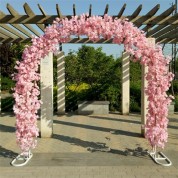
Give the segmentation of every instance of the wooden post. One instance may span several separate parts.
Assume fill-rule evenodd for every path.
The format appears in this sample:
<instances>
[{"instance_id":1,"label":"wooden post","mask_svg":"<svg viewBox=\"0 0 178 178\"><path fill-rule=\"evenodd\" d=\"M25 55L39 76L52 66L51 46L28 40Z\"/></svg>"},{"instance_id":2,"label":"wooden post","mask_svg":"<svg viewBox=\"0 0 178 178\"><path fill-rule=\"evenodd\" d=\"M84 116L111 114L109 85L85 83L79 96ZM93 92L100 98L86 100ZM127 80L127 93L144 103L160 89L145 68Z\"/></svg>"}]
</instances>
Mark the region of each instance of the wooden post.
<instances>
[{"instance_id":1,"label":"wooden post","mask_svg":"<svg viewBox=\"0 0 178 178\"><path fill-rule=\"evenodd\" d=\"M64 58L65 60L64 52L60 51L62 52L58 53L57 58L57 113L60 114L65 114L65 62Z\"/></svg>"},{"instance_id":2,"label":"wooden post","mask_svg":"<svg viewBox=\"0 0 178 178\"><path fill-rule=\"evenodd\" d=\"M146 116L148 112L148 98L146 94L145 93L145 88L147 87L148 83L146 79L145 80L145 76L148 71L148 66L146 66L142 65L142 75L141 90L141 132L142 136L145 136L145 129L143 127L146 123ZM148 38L148 42L149 40L150 45L154 46L155 44L155 38Z\"/></svg>"},{"instance_id":3,"label":"wooden post","mask_svg":"<svg viewBox=\"0 0 178 178\"><path fill-rule=\"evenodd\" d=\"M123 52L122 59L122 114L126 115L129 114L130 106L130 57L128 53L127 52Z\"/></svg>"},{"instance_id":4,"label":"wooden post","mask_svg":"<svg viewBox=\"0 0 178 178\"><path fill-rule=\"evenodd\" d=\"M41 64L40 68L41 76L41 99L43 103L41 106L41 137L51 137L53 132L53 55L51 52L43 59L41 59Z\"/></svg>"}]
</instances>

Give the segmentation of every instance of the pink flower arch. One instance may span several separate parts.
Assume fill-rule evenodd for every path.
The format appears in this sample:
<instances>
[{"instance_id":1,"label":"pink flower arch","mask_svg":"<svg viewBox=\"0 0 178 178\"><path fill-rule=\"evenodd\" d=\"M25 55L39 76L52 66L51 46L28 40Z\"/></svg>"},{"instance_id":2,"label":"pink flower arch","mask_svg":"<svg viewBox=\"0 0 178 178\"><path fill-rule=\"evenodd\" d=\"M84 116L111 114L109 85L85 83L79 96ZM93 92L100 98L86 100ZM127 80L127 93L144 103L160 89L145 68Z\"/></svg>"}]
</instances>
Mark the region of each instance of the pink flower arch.
<instances>
[{"instance_id":1,"label":"pink flower arch","mask_svg":"<svg viewBox=\"0 0 178 178\"><path fill-rule=\"evenodd\" d=\"M40 79L40 75L38 72L38 68L40 63L40 59L44 58L49 52L56 52L56 44L68 42L71 35L87 35L91 41L98 41L100 38L109 39L113 38L113 43L118 44L124 44L125 50L133 56L132 60L135 62L139 61L141 65L148 66L148 73L145 75L148 82L148 87L144 90L148 96L149 104L148 108L147 121L145 126L146 130L146 137L153 148L154 146L164 148L166 142L168 137L167 129L168 121L167 117L168 115L168 106L171 102L172 96L168 96L166 92L169 88L174 75L168 71L169 59L163 56L162 49L159 45L150 45L143 31L141 31L126 19L114 19L110 16L106 15L104 17L94 16L89 17L89 16L85 14L80 16L73 16L70 20L66 18L62 19L57 18L52 25L46 28L44 35L40 36L39 38L35 37L32 38L32 45L26 47L23 53L21 62L17 62L16 68L17 72L14 76L14 80L16 81L16 85L14 89L14 95L15 101L14 110L16 117L16 134L17 142L23 154L36 147L39 130L37 126L38 111L41 103L38 97L40 93L39 88L37 84Z\"/></svg>"}]
</instances>

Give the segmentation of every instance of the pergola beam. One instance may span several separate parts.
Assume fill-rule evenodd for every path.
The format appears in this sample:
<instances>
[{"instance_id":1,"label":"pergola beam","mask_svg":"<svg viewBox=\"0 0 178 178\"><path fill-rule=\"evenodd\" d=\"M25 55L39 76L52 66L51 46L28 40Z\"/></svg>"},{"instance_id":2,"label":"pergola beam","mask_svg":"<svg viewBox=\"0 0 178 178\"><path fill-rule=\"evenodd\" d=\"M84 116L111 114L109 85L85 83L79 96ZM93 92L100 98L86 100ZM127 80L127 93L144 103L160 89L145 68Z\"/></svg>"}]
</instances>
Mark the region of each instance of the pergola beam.
<instances>
[{"instance_id":1,"label":"pergola beam","mask_svg":"<svg viewBox=\"0 0 178 178\"><path fill-rule=\"evenodd\" d=\"M35 16L35 14L27 3L26 3L23 5L25 13L30 17Z\"/></svg>"},{"instance_id":2,"label":"pergola beam","mask_svg":"<svg viewBox=\"0 0 178 178\"><path fill-rule=\"evenodd\" d=\"M145 16L147 16L146 20L143 16L135 20L132 20L132 22L136 24L137 27L140 27L142 24L143 23L150 18L155 15L158 10L159 10L160 6L158 3L154 8L149 11Z\"/></svg>"},{"instance_id":3,"label":"pergola beam","mask_svg":"<svg viewBox=\"0 0 178 178\"><path fill-rule=\"evenodd\" d=\"M101 39L95 42L96 44L103 43L106 41L104 38Z\"/></svg>"},{"instance_id":4,"label":"pergola beam","mask_svg":"<svg viewBox=\"0 0 178 178\"><path fill-rule=\"evenodd\" d=\"M160 4L158 4L148 12L147 15L151 17L157 13L157 12L160 8Z\"/></svg>"},{"instance_id":5,"label":"pergola beam","mask_svg":"<svg viewBox=\"0 0 178 178\"><path fill-rule=\"evenodd\" d=\"M175 11L176 7L176 5L174 5L172 6L161 14L161 15L155 17L155 16L147 20L145 23L149 24L141 30L146 31L149 29L150 29L150 24L152 28L154 25L154 24L152 24L153 21L158 23L155 24L155 25L159 25L164 24L159 22L161 21L168 16L173 12Z\"/></svg>"},{"instance_id":6,"label":"pergola beam","mask_svg":"<svg viewBox=\"0 0 178 178\"><path fill-rule=\"evenodd\" d=\"M7 4L7 8L11 15L15 17L20 14L9 4Z\"/></svg>"},{"instance_id":7,"label":"pergola beam","mask_svg":"<svg viewBox=\"0 0 178 178\"><path fill-rule=\"evenodd\" d=\"M172 20L174 19L173 24L170 26L169 27L169 22L168 24L163 26L164 25L160 25L156 27L150 31L148 32L148 36L150 36L154 35L155 36L154 34L156 34L156 37L160 32L165 30L167 33L167 29L168 31L172 29L172 26L174 26L178 25L178 14L173 15L175 16L171 16L169 20L173 21Z\"/></svg>"},{"instance_id":8,"label":"pergola beam","mask_svg":"<svg viewBox=\"0 0 178 178\"><path fill-rule=\"evenodd\" d=\"M7 4L7 8L11 15L15 17L19 15L19 13L9 4ZM27 28L31 31L31 32L37 36L40 36L39 32L36 31L31 25L27 24L22 24ZM17 27L18 30L20 31L23 29L19 26L21 25L16 25L15 29ZM25 35L29 36L28 35L29 33L27 31L25 32L24 29L22 33L25 33ZM19 30L20 27L21 30ZM27 34L26 33L27 32Z\"/></svg>"},{"instance_id":9,"label":"pergola beam","mask_svg":"<svg viewBox=\"0 0 178 178\"><path fill-rule=\"evenodd\" d=\"M44 10L40 4L38 4L38 7L41 12L45 18L47 15Z\"/></svg>"},{"instance_id":10,"label":"pergola beam","mask_svg":"<svg viewBox=\"0 0 178 178\"><path fill-rule=\"evenodd\" d=\"M103 42L104 44L108 44L112 43L113 39L108 39Z\"/></svg>"},{"instance_id":11,"label":"pergola beam","mask_svg":"<svg viewBox=\"0 0 178 178\"><path fill-rule=\"evenodd\" d=\"M165 28L154 35L151 35L155 38L157 38L161 37L161 36L166 34L170 32L175 30L176 29L171 27L171 26L167 26L169 27ZM177 32L176 30L175 33Z\"/></svg>"},{"instance_id":12,"label":"pergola beam","mask_svg":"<svg viewBox=\"0 0 178 178\"><path fill-rule=\"evenodd\" d=\"M29 18L34 18L36 15L35 14L27 3L26 2L23 6L25 11ZM42 24L35 24L41 29L44 33L44 25ZM1 23L1 22L0 21L0 23Z\"/></svg>"},{"instance_id":13,"label":"pergola beam","mask_svg":"<svg viewBox=\"0 0 178 178\"><path fill-rule=\"evenodd\" d=\"M162 39L158 39L160 40L159 43L164 43L165 45L165 43L178 44L178 38L170 39L171 38L167 39L169 38L164 38ZM158 42L157 40L156 42Z\"/></svg>"},{"instance_id":14,"label":"pergola beam","mask_svg":"<svg viewBox=\"0 0 178 178\"><path fill-rule=\"evenodd\" d=\"M27 43L31 42L31 38L21 39L23 38L12 38L8 37L4 38L5 37L1 38L0 39L0 43ZM1 37L3 34L0 34L0 38Z\"/></svg>"},{"instance_id":15,"label":"pergola beam","mask_svg":"<svg viewBox=\"0 0 178 178\"><path fill-rule=\"evenodd\" d=\"M60 5L56 4L56 10L59 18L62 18L63 17L59 6Z\"/></svg>"},{"instance_id":16,"label":"pergola beam","mask_svg":"<svg viewBox=\"0 0 178 178\"><path fill-rule=\"evenodd\" d=\"M6 39L9 37L1 33L0 34L1 40L3 40L3 38Z\"/></svg>"},{"instance_id":17,"label":"pergola beam","mask_svg":"<svg viewBox=\"0 0 178 178\"><path fill-rule=\"evenodd\" d=\"M89 10L89 17L91 17L92 11L92 5L90 3Z\"/></svg>"},{"instance_id":18,"label":"pergola beam","mask_svg":"<svg viewBox=\"0 0 178 178\"><path fill-rule=\"evenodd\" d=\"M7 15L0 10L0 27L4 28L3 34L5 35L10 34L4 39L14 41L31 41L30 39L32 35L41 36L40 32L33 28L31 24L35 24L44 32L44 24L52 24L56 17L62 18L66 18L70 19L72 15L76 15L76 8L74 3L73 6L73 14L71 15L62 15L58 3L56 6L57 15L49 15L45 12L40 4L37 5L42 14L37 16L26 2L23 6L26 13L26 15L22 15L17 12L10 4L7 4L7 9L9 10L10 14ZM142 30L147 31L147 37L152 37L157 38L156 42L162 42L164 36L169 43L173 41L173 37L169 36L170 34L177 38L177 36L169 32L176 30L175 29L178 25L178 13L172 16L171 14L175 9L175 5L169 8L160 15L155 16L156 12L159 10L160 6L158 3L155 7L153 7L146 15L138 16L142 9L142 5L140 5L133 11L132 15L128 16L122 16L126 8L126 4L124 4L119 11L118 15L112 15L113 19L118 18L127 18L138 27L145 26ZM71 39L69 43L93 43L90 39L84 38L79 37L75 39ZM108 40L100 39L94 43L107 43L112 42L112 39ZM104 15L98 15L102 17L108 13L109 5L107 4L104 10ZM92 10L92 6L90 3L89 10L89 16L91 16ZM0 39L1 42L5 40ZM155 26L156 28L150 29Z\"/></svg>"},{"instance_id":19,"label":"pergola beam","mask_svg":"<svg viewBox=\"0 0 178 178\"><path fill-rule=\"evenodd\" d=\"M130 17L129 20L131 21L138 16L142 9L142 5L139 5L137 8Z\"/></svg>"},{"instance_id":20,"label":"pergola beam","mask_svg":"<svg viewBox=\"0 0 178 178\"><path fill-rule=\"evenodd\" d=\"M105 8L104 15L107 14L108 14L109 5L107 4Z\"/></svg>"},{"instance_id":21,"label":"pergola beam","mask_svg":"<svg viewBox=\"0 0 178 178\"><path fill-rule=\"evenodd\" d=\"M174 38L178 37L178 28L175 29L163 35L156 39L159 41L159 39L170 38Z\"/></svg>"},{"instance_id":22,"label":"pergola beam","mask_svg":"<svg viewBox=\"0 0 178 178\"><path fill-rule=\"evenodd\" d=\"M76 16L76 8L74 3L73 6L73 15Z\"/></svg>"},{"instance_id":23,"label":"pergola beam","mask_svg":"<svg viewBox=\"0 0 178 178\"><path fill-rule=\"evenodd\" d=\"M126 4L124 4L118 14L117 17L120 18L123 14L126 8Z\"/></svg>"},{"instance_id":24,"label":"pergola beam","mask_svg":"<svg viewBox=\"0 0 178 178\"><path fill-rule=\"evenodd\" d=\"M68 43L75 43L80 39L78 38L74 38L72 39L67 42Z\"/></svg>"},{"instance_id":25,"label":"pergola beam","mask_svg":"<svg viewBox=\"0 0 178 178\"><path fill-rule=\"evenodd\" d=\"M31 38L32 36L32 34L30 33L21 26L17 24L11 24L12 26L25 35Z\"/></svg>"},{"instance_id":26,"label":"pergola beam","mask_svg":"<svg viewBox=\"0 0 178 178\"><path fill-rule=\"evenodd\" d=\"M0 38L0 43L5 43L3 44L9 43L13 43L11 42L15 40L11 38L6 39L5 37L4 39Z\"/></svg>"},{"instance_id":27,"label":"pergola beam","mask_svg":"<svg viewBox=\"0 0 178 178\"><path fill-rule=\"evenodd\" d=\"M9 37L13 39L13 38L16 39L17 37L17 36L9 32L8 31L1 28L0 29L0 33L5 35L5 36Z\"/></svg>"},{"instance_id":28,"label":"pergola beam","mask_svg":"<svg viewBox=\"0 0 178 178\"><path fill-rule=\"evenodd\" d=\"M19 15L15 17L14 17L11 15L7 15L4 17L5 16L0 16L0 23L5 24L9 23L10 24L36 24L38 25L47 23L48 24L52 24L56 17L57 19L58 15L48 15L45 17L42 15L37 15L33 17L29 17L28 15ZM159 25L168 25L168 22L166 21L162 23L159 22L162 21L160 20L166 18L164 17L166 16L154 16L154 19L153 19L148 16L136 16L139 18L135 21L137 22L132 22L138 26L139 25ZM176 21L177 19L176 15L175 17L169 19L169 23L170 25L175 23L175 19ZM62 17L65 18L71 19L73 17L70 15L66 15ZM132 18L132 16L122 16L122 18ZM118 17L114 15L113 18L117 18ZM99 15L102 17L103 17L103 15ZM158 19L156 18L157 17L158 17ZM144 22L147 21L149 22Z\"/></svg>"},{"instance_id":29,"label":"pergola beam","mask_svg":"<svg viewBox=\"0 0 178 178\"><path fill-rule=\"evenodd\" d=\"M150 22L154 20L155 21L159 22L164 19L164 18L168 16L173 12L175 11L176 7L174 4L173 6L172 6L168 9L158 16L153 17L148 20L149 25L150 23Z\"/></svg>"},{"instance_id":30,"label":"pergola beam","mask_svg":"<svg viewBox=\"0 0 178 178\"><path fill-rule=\"evenodd\" d=\"M23 39L27 38L26 37L26 36L23 35L16 30L15 30L7 25L5 24L0 24L0 28L1 27L14 35Z\"/></svg>"},{"instance_id":31,"label":"pergola beam","mask_svg":"<svg viewBox=\"0 0 178 178\"><path fill-rule=\"evenodd\" d=\"M90 44L102 44L100 43L107 44L111 44L113 39L101 39L95 42L92 41L88 38L72 38L67 42L65 43L82 44L80 43ZM19 42L24 43L31 42L31 38L27 38L23 39L22 38L14 37L13 36L9 37L9 33L8 35L6 31L6 35L4 34L2 34L4 39L12 41L10 42L13 43ZM173 39L169 37L170 38L166 38L167 43L173 43ZM155 41L158 42L163 43L162 40L163 42L163 38L160 38ZM0 43L3 43L3 39L0 39ZM174 40L174 43L178 43L177 41ZM1 35L0 37L2 37Z\"/></svg>"}]
</instances>

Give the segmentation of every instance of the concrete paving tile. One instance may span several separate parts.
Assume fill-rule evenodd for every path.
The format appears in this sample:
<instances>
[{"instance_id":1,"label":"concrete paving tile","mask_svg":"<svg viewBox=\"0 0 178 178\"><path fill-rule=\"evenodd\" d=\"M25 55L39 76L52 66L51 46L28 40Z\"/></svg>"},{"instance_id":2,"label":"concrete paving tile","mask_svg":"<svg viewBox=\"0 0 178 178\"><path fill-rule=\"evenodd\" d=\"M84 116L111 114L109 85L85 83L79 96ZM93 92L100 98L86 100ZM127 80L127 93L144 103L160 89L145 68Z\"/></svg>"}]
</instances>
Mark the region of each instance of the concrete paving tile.
<instances>
[{"instance_id":1,"label":"concrete paving tile","mask_svg":"<svg viewBox=\"0 0 178 178\"><path fill-rule=\"evenodd\" d=\"M108 176L106 175L94 175L93 178L108 178ZM112 175L111 174L111 176L112 176Z\"/></svg>"},{"instance_id":2,"label":"concrete paving tile","mask_svg":"<svg viewBox=\"0 0 178 178\"><path fill-rule=\"evenodd\" d=\"M80 178L80 175L65 175L65 178Z\"/></svg>"},{"instance_id":3,"label":"concrete paving tile","mask_svg":"<svg viewBox=\"0 0 178 178\"><path fill-rule=\"evenodd\" d=\"M15 140L15 136L14 132L8 132L2 131L1 134L3 139L0 139L0 143L2 146L0 148L0 178L6 178L3 176L9 176L15 178L25 178L26 175L30 176L33 172L33 178L53 178L93 178L98 177L117 178L142 178L153 178L153 176L164 178L177 178L178 162L177 163L178 152L177 147L178 143L177 134L177 129L173 129L178 126L178 115L171 116L170 123L169 121L170 128L168 129L169 133L169 138L164 151L172 161L174 165L168 168L156 165L149 157L134 156L134 155L125 156L124 152L127 148L133 150L139 147L146 149L150 149L150 147L147 140L139 136L140 130L140 116L133 115L125 116L113 114L110 114L106 116L80 116L76 115L70 116L54 117L54 134L53 138L46 139L42 138L38 138L38 143L37 148L33 150L34 156L28 165L20 169L12 167L9 165L11 158L7 156L9 151L16 153L20 152ZM91 147L98 148L101 143L112 146L111 147L114 151L111 153L107 153L99 151L92 153L88 152L86 147ZM7 129L14 129L14 124L15 120L13 117L3 116L0 120L0 124L5 125ZM111 134L109 130L113 130L116 132ZM109 143L106 139L107 135L110 139Z\"/></svg>"},{"instance_id":4,"label":"concrete paving tile","mask_svg":"<svg viewBox=\"0 0 178 178\"><path fill-rule=\"evenodd\" d=\"M163 178L178 178L178 174L176 175L164 175Z\"/></svg>"},{"instance_id":5,"label":"concrete paving tile","mask_svg":"<svg viewBox=\"0 0 178 178\"><path fill-rule=\"evenodd\" d=\"M130 177L131 175L135 178L149 178L149 174L144 173L146 174L145 175L135 174L137 175L133 174L129 174ZM155 178L156 178L156 177L155 176Z\"/></svg>"},{"instance_id":6,"label":"concrete paving tile","mask_svg":"<svg viewBox=\"0 0 178 178\"><path fill-rule=\"evenodd\" d=\"M33 174L25 174L21 176L23 177L21 178L38 178L38 176L34 176ZM13 177L12 176L12 178L13 178Z\"/></svg>"},{"instance_id":7,"label":"concrete paving tile","mask_svg":"<svg viewBox=\"0 0 178 178\"><path fill-rule=\"evenodd\" d=\"M148 176L150 177L148 178L164 178L164 175L155 174L157 175L153 174ZM166 178L170 178L169 175L166 175Z\"/></svg>"},{"instance_id":8,"label":"concrete paving tile","mask_svg":"<svg viewBox=\"0 0 178 178\"><path fill-rule=\"evenodd\" d=\"M7 175L8 176L4 175L0 175L0 178L13 178L11 177L16 178L23 178L23 176L19 175L9 175L11 176Z\"/></svg>"},{"instance_id":9,"label":"concrete paving tile","mask_svg":"<svg viewBox=\"0 0 178 178\"><path fill-rule=\"evenodd\" d=\"M92 174L88 175L80 175L80 177L78 178L94 178L94 175Z\"/></svg>"},{"instance_id":10,"label":"concrete paving tile","mask_svg":"<svg viewBox=\"0 0 178 178\"><path fill-rule=\"evenodd\" d=\"M107 178L127 178L126 175L107 175Z\"/></svg>"}]
</instances>

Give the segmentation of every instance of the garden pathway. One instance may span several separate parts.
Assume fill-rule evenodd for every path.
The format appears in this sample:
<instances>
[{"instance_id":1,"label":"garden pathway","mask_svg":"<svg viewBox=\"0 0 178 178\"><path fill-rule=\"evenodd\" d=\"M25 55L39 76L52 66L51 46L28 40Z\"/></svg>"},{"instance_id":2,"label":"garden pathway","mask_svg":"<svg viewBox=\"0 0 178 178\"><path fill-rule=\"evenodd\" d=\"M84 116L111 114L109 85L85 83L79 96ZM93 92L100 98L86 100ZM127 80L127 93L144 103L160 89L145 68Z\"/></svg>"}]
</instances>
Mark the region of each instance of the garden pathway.
<instances>
[{"instance_id":1,"label":"garden pathway","mask_svg":"<svg viewBox=\"0 0 178 178\"><path fill-rule=\"evenodd\" d=\"M164 153L170 158L173 163L172 167L163 167L158 165L153 162L146 152L150 147L146 139L142 138L140 134L140 115L132 114L125 116L117 114L111 114L103 116L82 116L71 114L67 114L64 116L54 116L54 133L52 138L38 138L38 144L37 148L33 150L34 155L29 164L22 168L16 168L9 165L12 158L20 152L15 142L14 126L15 122L15 116L6 113L1 115L0 122L0 178L43 178L114 178L118 178L122 177L127 178L137 178L142 177L147 178L158 177L178 178L178 114L171 115L168 129L169 133L169 138Z\"/></svg>"}]
</instances>

